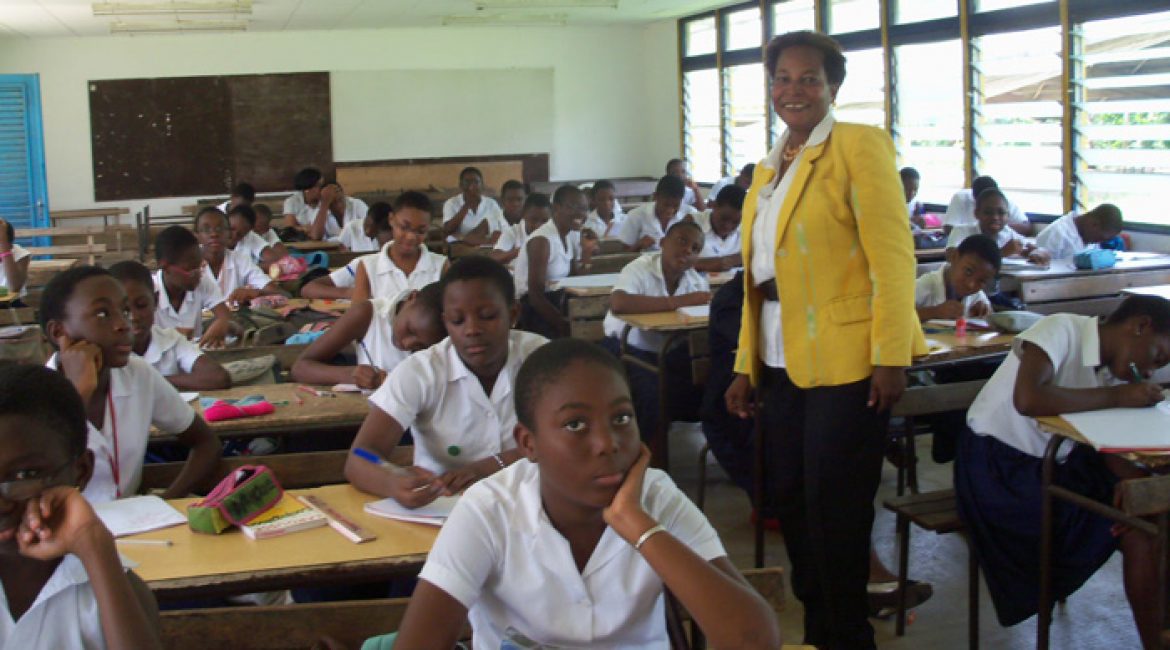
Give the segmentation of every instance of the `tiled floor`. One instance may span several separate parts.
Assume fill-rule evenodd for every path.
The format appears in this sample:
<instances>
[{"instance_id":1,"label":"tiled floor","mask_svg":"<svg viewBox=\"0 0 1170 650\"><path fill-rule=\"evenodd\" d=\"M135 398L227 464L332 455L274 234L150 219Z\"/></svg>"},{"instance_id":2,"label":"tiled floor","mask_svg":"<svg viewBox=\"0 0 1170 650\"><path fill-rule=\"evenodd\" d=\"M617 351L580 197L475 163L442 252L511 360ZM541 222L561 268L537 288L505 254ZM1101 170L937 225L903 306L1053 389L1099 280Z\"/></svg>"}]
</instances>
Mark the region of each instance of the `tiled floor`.
<instances>
[{"instance_id":1,"label":"tiled floor","mask_svg":"<svg viewBox=\"0 0 1170 650\"><path fill-rule=\"evenodd\" d=\"M940 536L912 529L910 576L934 584L934 597L915 611L915 620L904 637L895 637L893 621L873 621L881 649L944 649L967 647L967 548L957 535ZM1140 648L1122 587L1120 555L1116 555L1056 613L1051 646L1059 650ZM751 567L753 560L753 530L749 521L750 505L745 495L731 484L712 458L709 462L706 514L719 532L732 559L740 567ZM693 497L697 494L697 458L704 441L697 425L676 424L671 440L672 475L683 490ZM981 647L1009 650L1035 648L1035 618L1012 628L1003 628L997 622L985 588L981 585ZM896 569L896 548L893 516L879 506L874 538L878 553L891 569ZM951 486L951 466L934 464L928 457L920 460L919 474L922 491L939 489ZM786 642L798 642L802 637L801 606L790 593L789 606L780 621ZM766 539L766 564L787 564L781 535L768 531ZM896 470L886 463L877 502L895 493ZM926 452L929 442L925 437L919 441L920 451Z\"/></svg>"}]
</instances>

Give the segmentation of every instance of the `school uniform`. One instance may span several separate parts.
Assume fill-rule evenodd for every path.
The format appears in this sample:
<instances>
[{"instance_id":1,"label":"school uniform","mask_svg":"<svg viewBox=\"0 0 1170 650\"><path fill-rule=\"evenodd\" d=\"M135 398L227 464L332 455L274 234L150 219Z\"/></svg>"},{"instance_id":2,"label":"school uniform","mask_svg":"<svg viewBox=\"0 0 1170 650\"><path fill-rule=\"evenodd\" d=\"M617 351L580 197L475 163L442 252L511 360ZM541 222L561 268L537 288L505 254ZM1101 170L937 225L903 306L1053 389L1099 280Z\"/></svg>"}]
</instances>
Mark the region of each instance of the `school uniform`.
<instances>
[{"instance_id":1,"label":"school uniform","mask_svg":"<svg viewBox=\"0 0 1170 650\"><path fill-rule=\"evenodd\" d=\"M281 240L274 230L270 227L265 233L258 235L261 237L267 242L271 245L281 243Z\"/></svg>"},{"instance_id":2,"label":"school uniform","mask_svg":"<svg viewBox=\"0 0 1170 650\"><path fill-rule=\"evenodd\" d=\"M445 256L432 252L424 246L420 246L420 257L413 271L408 275L394 263L389 254L393 242L387 242L375 256L364 256L360 259L365 266L370 285L370 297L393 297L406 290L411 289L417 290L439 280L447 260Z\"/></svg>"},{"instance_id":3,"label":"school uniform","mask_svg":"<svg viewBox=\"0 0 1170 650\"><path fill-rule=\"evenodd\" d=\"M946 244L946 248L955 248L965 239L969 236L977 234L983 234L981 229L978 223L955 226L949 233ZM1013 240L1018 240L1025 244L1033 242L1030 239L1025 237L1006 224L994 237L997 246L1002 249L1006 245Z\"/></svg>"},{"instance_id":4,"label":"school uniform","mask_svg":"<svg viewBox=\"0 0 1170 650\"><path fill-rule=\"evenodd\" d=\"M364 227L364 218L360 220L349 221L342 229L337 241L348 250L356 252L364 252L377 251L379 247L378 239L365 236Z\"/></svg>"},{"instance_id":5,"label":"school uniform","mask_svg":"<svg viewBox=\"0 0 1170 650\"><path fill-rule=\"evenodd\" d=\"M539 466L524 459L468 488L445 523L419 576L466 606L476 648L512 647L506 640L525 637L548 647L668 647L662 580L634 548L607 527L584 569L578 571L566 538L550 523L541 499ZM704 516L662 470L648 469L644 482L641 502L649 515L706 562L726 556L722 543Z\"/></svg>"},{"instance_id":6,"label":"school uniform","mask_svg":"<svg viewBox=\"0 0 1170 650\"><path fill-rule=\"evenodd\" d=\"M682 204L686 206L694 206L696 199L695 192L691 187L687 186L684 190L684 195L682 200Z\"/></svg>"},{"instance_id":7,"label":"school uniform","mask_svg":"<svg viewBox=\"0 0 1170 650\"><path fill-rule=\"evenodd\" d=\"M342 229L345 225L355 220L359 222L363 221L368 211L368 206L362 200L347 196L345 200L346 206L344 213L340 218L329 209L325 222L325 238L335 238L339 236ZM291 213L296 215L297 223L306 229L310 228L316 219L320 205L307 206L300 197L300 208L295 212L289 212L289 202L301 196L297 193L285 201L285 214Z\"/></svg>"},{"instance_id":8,"label":"school uniform","mask_svg":"<svg viewBox=\"0 0 1170 650\"><path fill-rule=\"evenodd\" d=\"M531 352L547 342L545 338L528 332L510 330L507 361L497 377L490 395L486 394L480 381L464 364L450 338L411 356L396 367L381 386L369 398L370 403L392 417L404 430L410 427L414 440L414 464L438 475L515 447L513 431L517 421L514 408L512 392L516 374L523 362Z\"/></svg>"},{"instance_id":9,"label":"school uniform","mask_svg":"<svg viewBox=\"0 0 1170 650\"><path fill-rule=\"evenodd\" d=\"M626 219L627 215L622 211L620 206L615 202L612 219L607 223L600 215L597 210L592 210L588 215L582 229L590 229L600 238L612 238L617 237Z\"/></svg>"},{"instance_id":10,"label":"school uniform","mask_svg":"<svg viewBox=\"0 0 1170 650\"><path fill-rule=\"evenodd\" d=\"M111 368L104 422L100 430L88 421L88 448L94 452L94 473L82 494L93 504L135 495L141 482L143 464L152 425L167 434L179 434L190 427L196 416L191 406L183 400L178 391L142 357L131 355L125 367ZM46 364L49 369L58 370L58 358L55 353Z\"/></svg>"},{"instance_id":11,"label":"school uniform","mask_svg":"<svg viewBox=\"0 0 1170 650\"><path fill-rule=\"evenodd\" d=\"M549 220L529 236L516 259L514 272L516 293L518 297L524 297L528 292L528 276L529 266L527 244L535 239L542 238L547 240L549 245L549 255L546 278L549 283L565 278L571 274L572 262L579 258L580 242L580 231L570 230L563 241L554 221Z\"/></svg>"},{"instance_id":12,"label":"school uniform","mask_svg":"<svg viewBox=\"0 0 1170 650\"><path fill-rule=\"evenodd\" d=\"M722 178L713 185L707 195L707 200L712 201L716 200L720 191L727 186L735 184L737 176L728 176Z\"/></svg>"},{"instance_id":13,"label":"school uniform","mask_svg":"<svg viewBox=\"0 0 1170 650\"><path fill-rule=\"evenodd\" d=\"M709 284L702 274L691 268L684 272L673 295L668 292L662 269L661 252L638 257L623 268L613 288L613 292L622 291L629 294L657 297L678 296L703 291L709 291ZM628 341L630 345L644 351L657 353L663 340L663 334L634 328L629 335ZM604 333L619 340L625 325L610 309L603 322Z\"/></svg>"},{"instance_id":14,"label":"school uniform","mask_svg":"<svg viewBox=\"0 0 1170 650\"><path fill-rule=\"evenodd\" d=\"M404 350L395 345L393 338L393 324L402 303L410 293L409 289L393 297L371 298L372 316L366 332L362 338L357 357L359 365L369 364L389 373L411 354L409 350Z\"/></svg>"},{"instance_id":15,"label":"school uniform","mask_svg":"<svg viewBox=\"0 0 1170 650\"><path fill-rule=\"evenodd\" d=\"M72 554L65 554L40 591L31 607L17 620L13 619L6 593L0 588L0 648L13 649L49 648L59 650L104 650L107 646L101 623L98 603L87 572L80 558ZM127 560L119 556L125 570L130 569L125 564Z\"/></svg>"},{"instance_id":16,"label":"school uniform","mask_svg":"<svg viewBox=\"0 0 1170 650\"><path fill-rule=\"evenodd\" d=\"M357 269L361 265L365 264L368 272L372 268L371 264L375 261L380 253L373 253L355 258L345 265L331 272L328 277L333 281L334 286L342 288L350 288L355 286Z\"/></svg>"},{"instance_id":17,"label":"school uniform","mask_svg":"<svg viewBox=\"0 0 1170 650\"><path fill-rule=\"evenodd\" d=\"M1097 244L1086 244L1079 232L1075 221L1078 215L1075 210L1066 214L1044 228L1035 239L1038 246L1050 252L1054 260L1068 259L1085 250L1098 248Z\"/></svg>"},{"instance_id":18,"label":"school uniform","mask_svg":"<svg viewBox=\"0 0 1170 650\"><path fill-rule=\"evenodd\" d=\"M952 197L942 221L943 225L954 226L977 224L977 220L975 216L976 198L970 188L957 191ZM1030 223L1025 213L1017 206L1009 200L1004 199L1007 203L1008 214L1007 223L1021 225Z\"/></svg>"},{"instance_id":19,"label":"school uniform","mask_svg":"<svg viewBox=\"0 0 1170 650\"><path fill-rule=\"evenodd\" d=\"M165 377L183 373L190 373L198 359L204 354L200 348L188 340L176 330L152 325L150 342L142 358Z\"/></svg>"},{"instance_id":20,"label":"school uniform","mask_svg":"<svg viewBox=\"0 0 1170 650\"><path fill-rule=\"evenodd\" d=\"M13 261L18 263L25 258L29 257L31 254L28 250L18 244L12 243L11 250ZM0 287L11 288L1 260L0 261ZM19 294L22 298L27 295L27 286L22 286Z\"/></svg>"},{"instance_id":21,"label":"school uniform","mask_svg":"<svg viewBox=\"0 0 1170 650\"><path fill-rule=\"evenodd\" d=\"M694 214L694 218L704 233L704 246L699 258L708 258L721 257L741 253L742 247L740 232L738 226L724 237L720 237L713 229L711 225L711 211Z\"/></svg>"},{"instance_id":22,"label":"school uniform","mask_svg":"<svg viewBox=\"0 0 1170 650\"><path fill-rule=\"evenodd\" d=\"M917 307L933 307L953 299L957 299L953 294L951 287L947 285L944 274L949 265L944 262L944 265L919 277L915 284L915 301ZM962 300L965 317L971 317L972 309L979 304L986 304L990 310L990 302L984 291L979 291L966 297Z\"/></svg>"},{"instance_id":23,"label":"school uniform","mask_svg":"<svg viewBox=\"0 0 1170 650\"><path fill-rule=\"evenodd\" d=\"M210 264L205 262L202 267L203 277L216 284L223 296L228 296L239 287L247 286L256 289L262 289L272 282L271 277L264 273L251 259L248 251L230 250L225 253L218 277L214 273Z\"/></svg>"},{"instance_id":24,"label":"school uniform","mask_svg":"<svg viewBox=\"0 0 1170 650\"><path fill-rule=\"evenodd\" d=\"M977 396L968 411L967 422L970 429L961 439L955 470L955 486L960 512L969 529L1000 623L1009 627L1037 613L1038 603L1042 458L1051 435L1043 431L1034 419L1020 414L1012 404L1024 341L1040 347L1052 361L1054 374L1051 384L1065 388L1094 388L1119 384L1102 365L1097 318L1073 314L1055 314L1046 317L1014 340L1012 351ZM1111 522L1058 499L1054 505L1054 596L1058 601L1070 595L1106 561L1118 544L1110 532ZM1117 480L1091 448L1066 444L1058 456L1055 483L1107 504L1111 503L1113 488Z\"/></svg>"},{"instance_id":25,"label":"school uniform","mask_svg":"<svg viewBox=\"0 0 1170 650\"><path fill-rule=\"evenodd\" d=\"M200 282L195 290L186 292L178 312L173 308L162 277L163 271L160 269L153 274L154 286L158 297L155 316L155 324L161 327L191 329L193 338L197 339L201 337L203 329L202 311L212 309L225 301L225 297L216 281L205 272L201 276Z\"/></svg>"},{"instance_id":26,"label":"school uniform","mask_svg":"<svg viewBox=\"0 0 1170 650\"><path fill-rule=\"evenodd\" d=\"M468 211L456 232L447 238L448 242L458 241L462 239L479 225L482 221L487 220L489 233L503 230L507 223L499 206L494 199L484 196L474 211ZM463 206L465 202L461 193L451 197L443 204L443 223L450 222Z\"/></svg>"},{"instance_id":27,"label":"school uniform","mask_svg":"<svg viewBox=\"0 0 1170 650\"><path fill-rule=\"evenodd\" d=\"M645 250L659 250L659 241L665 236L665 232L673 225L696 213L695 209L689 205L683 204L678 211L668 222L664 228L654 213L654 202L640 205L640 206L629 213L617 234L618 238L628 246L632 246L643 237L647 235L653 237L656 243Z\"/></svg>"},{"instance_id":28,"label":"school uniform","mask_svg":"<svg viewBox=\"0 0 1170 650\"><path fill-rule=\"evenodd\" d=\"M529 234L525 223L522 219L520 222L511 225L505 228L501 231L501 235L494 246L494 250L506 251L509 252L522 247L526 241Z\"/></svg>"},{"instance_id":29,"label":"school uniform","mask_svg":"<svg viewBox=\"0 0 1170 650\"><path fill-rule=\"evenodd\" d=\"M262 252L267 248L269 248L271 244L261 236L250 230L244 237L237 241L232 251L242 255L254 264L259 264Z\"/></svg>"}]
</instances>

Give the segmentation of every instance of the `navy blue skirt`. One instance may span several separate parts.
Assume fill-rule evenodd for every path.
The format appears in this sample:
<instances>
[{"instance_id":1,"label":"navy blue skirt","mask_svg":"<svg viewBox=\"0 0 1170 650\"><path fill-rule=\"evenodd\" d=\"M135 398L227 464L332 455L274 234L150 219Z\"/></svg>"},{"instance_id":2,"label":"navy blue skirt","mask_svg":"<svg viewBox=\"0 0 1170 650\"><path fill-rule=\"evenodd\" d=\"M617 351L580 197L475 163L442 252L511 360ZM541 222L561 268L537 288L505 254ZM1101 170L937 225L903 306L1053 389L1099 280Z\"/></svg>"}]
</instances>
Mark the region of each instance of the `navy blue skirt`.
<instances>
[{"instance_id":1,"label":"navy blue skirt","mask_svg":"<svg viewBox=\"0 0 1170 650\"><path fill-rule=\"evenodd\" d=\"M1010 627L1038 613L1040 566L1042 459L1025 454L992 437L976 435L967 429L961 434L955 466L955 484L960 514L970 530L971 540L1001 624ZM1066 502L1054 500L1053 568L1053 593L1056 600L1063 599L1075 591L1104 564L1117 548L1117 541L1111 534L1112 522ZM1064 463L1056 464L1054 480L1057 484L1105 504L1112 503L1113 489L1117 479L1105 466L1101 457L1091 448L1077 444Z\"/></svg>"}]
</instances>

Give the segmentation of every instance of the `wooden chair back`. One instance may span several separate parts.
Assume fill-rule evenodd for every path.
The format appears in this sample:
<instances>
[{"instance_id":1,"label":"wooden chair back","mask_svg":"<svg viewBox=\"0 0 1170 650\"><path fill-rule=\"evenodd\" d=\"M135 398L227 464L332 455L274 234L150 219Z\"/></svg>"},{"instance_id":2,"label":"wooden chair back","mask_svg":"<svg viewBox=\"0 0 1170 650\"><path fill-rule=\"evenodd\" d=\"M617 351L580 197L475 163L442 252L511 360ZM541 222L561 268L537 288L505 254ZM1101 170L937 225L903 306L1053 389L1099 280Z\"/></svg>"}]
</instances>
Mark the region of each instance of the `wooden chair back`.
<instances>
[{"instance_id":1,"label":"wooden chair back","mask_svg":"<svg viewBox=\"0 0 1170 650\"><path fill-rule=\"evenodd\" d=\"M104 236L106 229L101 226L76 226L70 227L19 229L15 232L17 238L50 237L79 237L84 238L84 243L43 246L31 246L26 249L33 255L45 255L55 257L78 258L85 259L89 265L95 264L97 257L104 254L107 248L105 243L96 242L94 238Z\"/></svg>"}]
</instances>

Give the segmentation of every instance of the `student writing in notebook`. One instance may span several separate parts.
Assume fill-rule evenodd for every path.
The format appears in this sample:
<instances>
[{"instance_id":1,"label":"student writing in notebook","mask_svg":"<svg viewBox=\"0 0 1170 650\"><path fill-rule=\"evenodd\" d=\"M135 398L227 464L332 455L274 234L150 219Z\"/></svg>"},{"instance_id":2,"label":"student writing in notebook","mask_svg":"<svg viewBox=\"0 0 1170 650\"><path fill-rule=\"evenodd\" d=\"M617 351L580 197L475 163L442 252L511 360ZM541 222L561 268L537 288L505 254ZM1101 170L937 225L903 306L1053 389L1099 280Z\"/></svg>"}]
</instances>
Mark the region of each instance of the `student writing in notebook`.
<instances>
[{"instance_id":1,"label":"student writing in notebook","mask_svg":"<svg viewBox=\"0 0 1170 650\"><path fill-rule=\"evenodd\" d=\"M1115 205L1105 203L1083 214L1078 214L1075 210L1061 217L1043 229L1036 239L1037 245L1049 251L1055 260L1070 260L1078 253L1088 249L1097 248L1099 244L1119 236L1124 226L1122 213Z\"/></svg>"},{"instance_id":2,"label":"student writing in notebook","mask_svg":"<svg viewBox=\"0 0 1170 650\"><path fill-rule=\"evenodd\" d=\"M174 328L183 334L198 341L200 347L222 347L230 326L230 314L223 294L216 282L202 271L203 261L199 241L189 229L176 225L164 229L155 239L155 252L158 268L153 277L158 300L155 321L162 327ZM202 314L203 310L211 310L215 320L204 333Z\"/></svg>"},{"instance_id":3,"label":"student writing in notebook","mask_svg":"<svg viewBox=\"0 0 1170 650\"><path fill-rule=\"evenodd\" d=\"M991 304L983 290L999 271L1001 264L1000 250L995 241L985 235L980 234L967 237L955 248L947 249L947 262L937 269L924 274L918 278L915 284L916 309L920 320L940 319L951 320L962 318L982 318L991 313Z\"/></svg>"}]
</instances>

